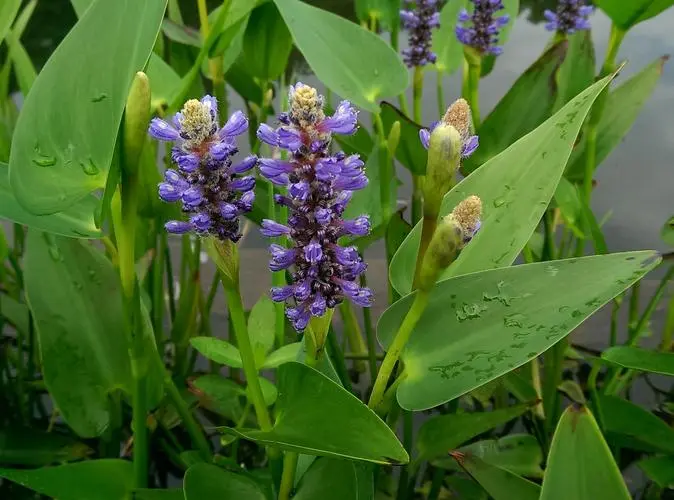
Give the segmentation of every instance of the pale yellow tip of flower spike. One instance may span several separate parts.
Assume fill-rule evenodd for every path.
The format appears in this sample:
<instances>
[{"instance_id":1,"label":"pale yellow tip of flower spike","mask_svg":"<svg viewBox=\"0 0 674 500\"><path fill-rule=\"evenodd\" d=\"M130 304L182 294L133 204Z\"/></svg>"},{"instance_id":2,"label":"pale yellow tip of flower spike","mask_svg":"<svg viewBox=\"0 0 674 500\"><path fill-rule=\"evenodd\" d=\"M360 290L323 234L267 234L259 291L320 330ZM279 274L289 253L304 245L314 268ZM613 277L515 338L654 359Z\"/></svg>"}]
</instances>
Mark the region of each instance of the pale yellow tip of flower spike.
<instances>
[{"instance_id":1,"label":"pale yellow tip of flower spike","mask_svg":"<svg viewBox=\"0 0 674 500\"><path fill-rule=\"evenodd\" d=\"M459 203L454 209L450 215L458 224L461 227L465 234L472 235L478 229L482 215L482 204L481 200L478 196L472 195Z\"/></svg>"},{"instance_id":2,"label":"pale yellow tip of flower spike","mask_svg":"<svg viewBox=\"0 0 674 500\"><path fill-rule=\"evenodd\" d=\"M180 124L183 131L188 136L191 143L197 144L201 143L211 136L213 129L213 118L211 114L210 106L195 99L190 99L185 103L181 112Z\"/></svg>"},{"instance_id":3,"label":"pale yellow tip of flower spike","mask_svg":"<svg viewBox=\"0 0 674 500\"><path fill-rule=\"evenodd\" d=\"M315 88L304 84L298 83L291 90L289 102L290 106L290 115L296 119L302 128L306 128L316 124L324 119L324 114L322 109L323 105L322 99Z\"/></svg>"},{"instance_id":4,"label":"pale yellow tip of flower spike","mask_svg":"<svg viewBox=\"0 0 674 500\"><path fill-rule=\"evenodd\" d=\"M442 120L445 123L454 127L458 131L462 138L469 136L472 132L472 116L470 107L466 99L460 98L453 103L447 110Z\"/></svg>"}]
</instances>

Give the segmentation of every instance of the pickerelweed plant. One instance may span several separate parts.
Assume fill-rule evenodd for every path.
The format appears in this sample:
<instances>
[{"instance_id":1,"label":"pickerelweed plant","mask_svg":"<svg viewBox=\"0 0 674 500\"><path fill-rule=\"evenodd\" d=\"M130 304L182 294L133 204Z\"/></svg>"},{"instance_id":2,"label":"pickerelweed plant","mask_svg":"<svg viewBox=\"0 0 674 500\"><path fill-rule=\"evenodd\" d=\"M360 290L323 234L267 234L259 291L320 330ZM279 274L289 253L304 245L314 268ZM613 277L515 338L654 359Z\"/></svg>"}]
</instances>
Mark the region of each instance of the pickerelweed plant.
<instances>
[{"instance_id":1,"label":"pickerelweed plant","mask_svg":"<svg viewBox=\"0 0 674 500\"><path fill-rule=\"evenodd\" d=\"M0 217L14 224L0 226L0 498L133 499L436 500L444 498L516 500L670 498L674 480L674 391L674 301L671 297L672 255L645 250L611 254L591 203L596 169L622 140L655 87L667 58L637 68L629 78L619 74L619 49L633 26L661 14L674 0L604 0L595 3L613 23L601 71L594 73L594 8L584 2L560 0L545 11L521 3L550 33L538 56L486 116L479 113L480 80L501 67L520 8L516 0L355 2L356 22L299 0L223 0L210 12L205 0L72 1L78 20L42 67L30 44L44 1L0 3L0 125ZM582 323L603 306L591 328L607 336L587 346ZM436 73L436 112L428 112L427 76ZM662 227L663 242L674 246L674 218ZM454 71L462 71L463 88L449 88ZM658 266L658 274L640 289L641 278Z\"/></svg>"}]
</instances>

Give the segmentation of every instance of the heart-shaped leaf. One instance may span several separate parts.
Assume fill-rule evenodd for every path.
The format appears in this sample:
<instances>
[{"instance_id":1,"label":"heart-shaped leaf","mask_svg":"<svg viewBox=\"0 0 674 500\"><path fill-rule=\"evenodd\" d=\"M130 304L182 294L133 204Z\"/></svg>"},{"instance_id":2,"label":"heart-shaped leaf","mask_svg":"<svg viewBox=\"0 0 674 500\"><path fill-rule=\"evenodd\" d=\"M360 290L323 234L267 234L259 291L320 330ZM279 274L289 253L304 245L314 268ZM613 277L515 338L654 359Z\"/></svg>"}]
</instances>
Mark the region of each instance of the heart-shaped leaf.
<instances>
[{"instance_id":1,"label":"heart-shaped leaf","mask_svg":"<svg viewBox=\"0 0 674 500\"><path fill-rule=\"evenodd\" d=\"M203 337L195 337L190 340L191 345L205 357L217 363L236 368L242 368L242 362L241 355L237 347L227 341L218 338L201 336Z\"/></svg>"},{"instance_id":2,"label":"heart-shaped leaf","mask_svg":"<svg viewBox=\"0 0 674 500\"><path fill-rule=\"evenodd\" d=\"M398 388L398 401L404 409L423 410L451 400L512 370L536 357L565 336L596 310L640 278L660 261L659 255L649 250L538 263L486 271L456 277L438 283L431 292L429 303L416 326L402 355L406 376ZM380 341L388 346L414 300L412 293L389 307L381 317L377 328Z\"/></svg>"},{"instance_id":3,"label":"heart-shaped leaf","mask_svg":"<svg viewBox=\"0 0 674 500\"><path fill-rule=\"evenodd\" d=\"M515 259L536 228L553 195L580 128L593 102L613 76L609 76L596 83L577 96L557 113L540 126L472 173L445 196L440 214L445 216L462 200L470 195L478 195L483 201L483 217L481 229L471 243L464 249L455 263L443 273L440 279L467 273L510 265ZM421 223L418 223L397 251L391 264L390 279L395 289L403 295L411 291L416 259L421 235Z\"/></svg>"},{"instance_id":4,"label":"heart-shaped leaf","mask_svg":"<svg viewBox=\"0 0 674 500\"><path fill-rule=\"evenodd\" d=\"M296 360L303 348L301 342L290 343L269 354L262 365L261 369L269 369L276 368L282 364Z\"/></svg>"},{"instance_id":5,"label":"heart-shaped leaf","mask_svg":"<svg viewBox=\"0 0 674 500\"><path fill-rule=\"evenodd\" d=\"M559 422L553 438L548 458L540 499L545 500L566 500L570 498L577 500L594 500L598 498L625 500L631 499L620 472L594 418L587 408L571 406L564 412Z\"/></svg>"},{"instance_id":6,"label":"heart-shaped leaf","mask_svg":"<svg viewBox=\"0 0 674 500\"><path fill-rule=\"evenodd\" d=\"M248 21L243 40L243 56L246 61L246 68L252 76L268 81L276 79L285 69L292 47L292 39L289 31L277 8L272 2L268 2L253 10Z\"/></svg>"},{"instance_id":7,"label":"heart-shaped leaf","mask_svg":"<svg viewBox=\"0 0 674 500\"><path fill-rule=\"evenodd\" d=\"M372 112L378 112L378 100L387 97L397 96L407 88L409 78L407 70L399 56L382 38L362 27L334 14L309 5L298 0L274 0L290 31L296 46L300 50L319 80L341 97L348 99L358 106Z\"/></svg>"},{"instance_id":8,"label":"heart-shaped leaf","mask_svg":"<svg viewBox=\"0 0 674 500\"><path fill-rule=\"evenodd\" d=\"M293 497L294 500L342 500L346 499L361 500L370 500L374 498L374 479L371 465L351 461L326 458L320 458L314 462L303 476Z\"/></svg>"},{"instance_id":9,"label":"heart-shaped leaf","mask_svg":"<svg viewBox=\"0 0 674 500\"><path fill-rule=\"evenodd\" d=\"M463 61L463 46L458 40L455 33L455 29L458 22L459 11L467 6L467 0L449 0L443 7L440 13L440 27L433 32L432 41L432 47L437 59L435 65L436 70L442 73L452 74L460 67Z\"/></svg>"},{"instance_id":10,"label":"heart-shaped leaf","mask_svg":"<svg viewBox=\"0 0 674 500\"><path fill-rule=\"evenodd\" d=\"M13 138L10 159L10 183L19 202L31 212L42 215L58 212L86 197L91 192L105 187L129 87L135 73L145 66L155 41L166 5L166 0L121 0L113 2L97 0L87 8L82 17L51 56L40 73L24 103ZM74 78L63 78L64 73L78 76ZM82 77L82 68L86 68L86 77Z\"/></svg>"},{"instance_id":11,"label":"heart-shaped leaf","mask_svg":"<svg viewBox=\"0 0 674 500\"><path fill-rule=\"evenodd\" d=\"M632 26L656 16L657 15L674 5L674 0L632 0L627 2L623 0L597 0L595 3L609 16L616 26L625 31L629 30Z\"/></svg>"},{"instance_id":12,"label":"heart-shaped leaf","mask_svg":"<svg viewBox=\"0 0 674 500\"><path fill-rule=\"evenodd\" d=\"M184 490L185 500L228 499L255 500L266 500L265 494L256 482L245 476L224 470L214 465L203 463L197 463L189 468L185 474L184 481Z\"/></svg>"},{"instance_id":13,"label":"heart-shaped leaf","mask_svg":"<svg viewBox=\"0 0 674 500\"><path fill-rule=\"evenodd\" d=\"M269 351L273 346L275 330L276 314L273 301L265 294L261 297L251 310L248 319L248 330L252 347L254 352L256 364L259 369L262 366Z\"/></svg>"},{"instance_id":14,"label":"heart-shaped leaf","mask_svg":"<svg viewBox=\"0 0 674 500\"><path fill-rule=\"evenodd\" d=\"M323 374L301 363L291 362L281 366L278 371L279 396L277 406L277 418L272 430L267 432L255 429L241 429L223 428L224 432L232 433L244 438L290 450L317 456L358 459L378 463L404 464L410 459L393 432L377 415L352 394Z\"/></svg>"}]
</instances>

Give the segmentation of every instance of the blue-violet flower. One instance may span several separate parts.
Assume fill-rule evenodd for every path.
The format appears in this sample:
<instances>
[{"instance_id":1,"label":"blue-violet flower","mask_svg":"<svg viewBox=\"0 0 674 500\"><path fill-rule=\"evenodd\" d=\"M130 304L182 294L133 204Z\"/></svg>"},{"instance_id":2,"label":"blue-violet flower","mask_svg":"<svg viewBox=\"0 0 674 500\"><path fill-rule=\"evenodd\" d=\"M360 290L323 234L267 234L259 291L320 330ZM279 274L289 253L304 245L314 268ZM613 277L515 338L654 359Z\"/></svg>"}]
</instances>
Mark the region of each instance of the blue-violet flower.
<instances>
[{"instance_id":1,"label":"blue-violet flower","mask_svg":"<svg viewBox=\"0 0 674 500\"><path fill-rule=\"evenodd\" d=\"M254 191L255 179L251 176L239 176L257 165L256 156L249 156L232 166L232 157L239 151L234 138L248 129L248 118L240 110L234 113L223 127L219 127L216 99L207 95L200 100L192 99L187 101L181 111L174 116L171 123L155 118L150 122L149 133L156 139L175 143L172 149L172 159L178 166L178 170L168 169L163 182L158 185L159 197L166 202L181 202L183 211L188 215L188 221L170 221L165 224L166 231L179 234L191 231L203 236L210 234L222 240L238 241L240 237L238 216L251 210L255 195Z\"/></svg>"},{"instance_id":2,"label":"blue-violet flower","mask_svg":"<svg viewBox=\"0 0 674 500\"><path fill-rule=\"evenodd\" d=\"M435 63L436 59L436 54L431 51L431 29L439 27L440 14L438 11L438 0L405 0L407 9L399 11L403 27L409 31L409 48L402 50L403 58L408 67L418 67Z\"/></svg>"},{"instance_id":3,"label":"blue-violet flower","mask_svg":"<svg viewBox=\"0 0 674 500\"><path fill-rule=\"evenodd\" d=\"M291 152L288 160L260 158L260 173L274 184L287 187L287 195L275 195L276 203L289 208L288 226L269 220L262 220L262 233L269 237L287 236L292 243L291 249L273 243L270 248L271 255L270 268L274 271L291 268L292 284L271 289L271 298L278 302L291 300L295 304L287 309L287 316L298 331L303 331L312 316L321 316L347 298L359 306L371 306L372 292L367 288L360 287L356 280L366 267L355 246L343 247L338 242L340 237L348 235L364 235L370 232L369 218L364 215L347 221L342 217L354 190L365 188L368 182L363 170L364 164L356 154L348 156L341 152L330 156L329 149L332 134L353 134L357 127L357 112L348 101L342 101L333 115L327 118L323 111L323 99L314 88L297 82L289 91L289 112L279 115L280 126L275 129L263 123L257 131L258 138L272 147L280 147Z\"/></svg>"},{"instance_id":4,"label":"blue-violet flower","mask_svg":"<svg viewBox=\"0 0 674 500\"><path fill-rule=\"evenodd\" d=\"M556 12L546 9L544 15L548 22L545 24L545 28L550 31L555 31L567 34L571 34L579 30L587 30L591 27L587 17L594 11L594 7L586 5L584 0L559 0Z\"/></svg>"},{"instance_id":5,"label":"blue-violet flower","mask_svg":"<svg viewBox=\"0 0 674 500\"><path fill-rule=\"evenodd\" d=\"M502 48L497 45L499 40L498 37L500 29L508 23L509 19L509 15L495 16L498 11L505 8L501 0L471 0L474 5L474 10L470 15L466 9L462 9L459 14L459 23L456 27L456 35L459 41L465 45L473 48L482 54L489 54L498 55L502 53ZM469 22L471 26L466 26Z\"/></svg>"}]
</instances>

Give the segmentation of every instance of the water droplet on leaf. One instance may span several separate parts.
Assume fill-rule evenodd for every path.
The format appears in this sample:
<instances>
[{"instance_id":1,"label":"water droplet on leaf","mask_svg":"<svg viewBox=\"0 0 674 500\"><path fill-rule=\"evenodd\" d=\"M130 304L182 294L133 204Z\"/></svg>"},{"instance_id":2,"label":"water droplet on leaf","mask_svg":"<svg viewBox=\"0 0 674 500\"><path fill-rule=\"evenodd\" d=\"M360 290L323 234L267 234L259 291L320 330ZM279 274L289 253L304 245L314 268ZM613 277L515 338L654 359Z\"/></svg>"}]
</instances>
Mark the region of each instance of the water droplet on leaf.
<instances>
[{"instance_id":1,"label":"water droplet on leaf","mask_svg":"<svg viewBox=\"0 0 674 500\"><path fill-rule=\"evenodd\" d=\"M88 161L84 162L80 162L80 166L82 167L83 172L87 175L94 176L92 175L97 175L100 171L91 158L89 158Z\"/></svg>"},{"instance_id":2,"label":"water droplet on leaf","mask_svg":"<svg viewBox=\"0 0 674 500\"><path fill-rule=\"evenodd\" d=\"M97 103L102 101L107 98L107 94L105 93L101 93L96 96L92 97L91 100L92 102Z\"/></svg>"},{"instance_id":3,"label":"water droplet on leaf","mask_svg":"<svg viewBox=\"0 0 674 500\"><path fill-rule=\"evenodd\" d=\"M56 158L52 156L41 156L36 158L33 158L32 162L33 161L37 166L44 167L48 167L52 166L56 164Z\"/></svg>"},{"instance_id":4,"label":"water droplet on leaf","mask_svg":"<svg viewBox=\"0 0 674 500\"><path fill-rule=\"evenodd\" d=\"M504 197L499 197L495 199L494 198L493 204L495 208L501 207L501 206L505 204L505 200L506 201Z\"/></svg>"}]
</instances>

